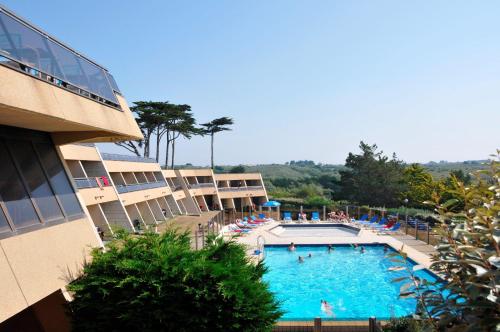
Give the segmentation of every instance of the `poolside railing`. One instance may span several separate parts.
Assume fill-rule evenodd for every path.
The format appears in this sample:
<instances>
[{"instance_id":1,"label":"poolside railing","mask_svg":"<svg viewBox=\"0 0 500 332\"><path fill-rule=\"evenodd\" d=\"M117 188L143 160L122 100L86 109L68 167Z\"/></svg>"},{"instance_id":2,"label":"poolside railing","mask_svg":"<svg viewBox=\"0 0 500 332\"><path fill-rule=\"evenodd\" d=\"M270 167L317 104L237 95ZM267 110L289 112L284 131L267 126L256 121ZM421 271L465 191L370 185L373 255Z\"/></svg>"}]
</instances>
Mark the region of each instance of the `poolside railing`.
<instances>
[{"instance_id":1,"label":"poolside railing","mask_svg":"<svg viewBox=\"0 0 500 332\"><path fill-rule=\"evenodd\" d=\"M219 236L222 230L228 223L224 218L223 211L220 211L208 221L204 224L199 224L197 229L193 232L192 239L192 247L197 250L204 248L206 244L207 237L211 235Z\"/></svg>"}]
</instances>

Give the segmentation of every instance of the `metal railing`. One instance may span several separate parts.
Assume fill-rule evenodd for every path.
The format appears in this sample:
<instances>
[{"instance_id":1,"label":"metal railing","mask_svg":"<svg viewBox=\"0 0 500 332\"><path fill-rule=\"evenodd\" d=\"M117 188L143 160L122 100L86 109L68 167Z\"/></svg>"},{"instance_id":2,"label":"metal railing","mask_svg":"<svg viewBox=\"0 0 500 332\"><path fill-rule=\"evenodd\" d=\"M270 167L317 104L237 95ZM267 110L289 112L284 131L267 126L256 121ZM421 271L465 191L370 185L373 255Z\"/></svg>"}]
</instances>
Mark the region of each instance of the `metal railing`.
<instances>
[{"instance_id":1,"label":"metal railing","mask_svg":"<svg viewBox=\"0 0 500 332\"><path fill-rule=\"evenodd\" d=\"M104 160L123 161L136 162L153 163L157 163L155 159L151 158L132 156L117 154L105 153L101 153L102 157Z\"/></svg>"},{"instance_id":2,"label":"metal railing","mask_svg":"<svg viewBox=\"0 0 500 332\"><path fill-rule=\"evenodd\" d=\"M264 189L263 186L247 186L245 187L220 187L219 186L218 191L222 192L237 191L241 191L258 190L262 190Z\"/></svg>"},{"instance_id":3,"label":"metal railing","mask_svg":"<svg viewBox=\"0 0 500 332\"><path fill-rule=\"evenodd\" d=\"M110 186L111 184L108 179L107 185L102 178L98 178L94 177L95 178L74 178L75 183L77 188L79 189L88 188L94 188L99 187Z\"/></svg>"},{"instance_id":4,"label":"metal railing","mask_svg":"<svg viewBox=\"0 0 500 332\"><path fill-rule=\"evenodd\" d=\"M166 182L160 181L156 182L144 183L125 185L116 185L116 190L117 188L118 193L124 193L150 189L162 187L167 187L167 186Z\"/></svg>"},{"instance_id":5,"label":"metal railing","mask_svg":"<svg viewBox=\"0 0 500 332\"><path fill-rule=\"evenodd\" d=\"M224 216L222 211L220 211L204 225L200 224L197 230L195 230L192 239L192 244L193 248L197 250L205 247L206 243L207 236L212 235L219 235L222 230L224 226L229 223L224 220Z\"/></svg>"},{"instance_id":6,"label":"metal railing","mask_svg":"<svg viewBox=\"0 0 500 332\"><path fill-rule=\"evenodd\" d=\"M113 77L108 73L106 69L56 39L0 5L0 41L0 55L4 59L1 63L14 69L39 78L60 87L107 105L120 108L119 103L113 91L120 92Z\"/></svg>"},{"instance_id":7,"label":"metal railing","mask_svg":"<svg viewBox=\"0 0 500 332\"><path fill-rule=\"evenodd\" d=\"M189 189L206 188L211 188L215 187L215 184L213 183L199 183L197 184L189 184L188 187Z\"/></svg>"}]
</instances>

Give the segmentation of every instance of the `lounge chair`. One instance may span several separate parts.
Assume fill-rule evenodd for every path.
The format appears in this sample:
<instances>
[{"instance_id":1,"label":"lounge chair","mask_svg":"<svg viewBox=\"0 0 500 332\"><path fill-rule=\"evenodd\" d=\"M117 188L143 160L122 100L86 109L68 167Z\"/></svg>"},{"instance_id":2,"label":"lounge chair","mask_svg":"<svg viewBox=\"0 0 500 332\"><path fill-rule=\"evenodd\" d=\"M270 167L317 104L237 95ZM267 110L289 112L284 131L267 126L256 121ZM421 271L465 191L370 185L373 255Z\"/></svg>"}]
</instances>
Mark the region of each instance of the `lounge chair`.
<instances>
[{"instance_id":1,"label":"lounge chair","mask_svg":"<svg viewBox=\"0 0 500 332\"><path fill-rule=\"evenodd\" d=\"M368 225L376 223L378 220L379 219L377 215L374 215L370 220L366 221L360 221L358 222L359 224L367 226Z\"/></svg>"},{"instance_id":2,"label":"lounge chair","mask_svg":"<svg viewBox=\"0 0 500 332\"><path fill-rule=\"evenodd\" d=\"M265 214L261 213L259 215L258 213L258 218L263 220L267 220L268 218L265 217Z\"/></svg>"},{"instance_id":3,"label":"lounge chair","mask_svg":"<svg viewBox=\"0 0 500 332\"><path fill-rule=\"evenodd\" d=\"M290 222L292 221L291 212L284 212L283 216L283 220L286 222Z\"/></svg>"},{"instance_id":4,"label":"lounge chair","mask_svg":"<svg viewBox=\"0 0 500 332\"><path fill-rule=\"evenodd\" d=\"M369 227L376 229L377 228L382 227L386 225L388 220L384 217L382 217L379 222L374 224L370 224Z\"/></svg>"},{"instance_id":5,"label":"lounge chair","mask_svg":"<svg viewBox=\"0 0 500 332\"><path fill-rule=\"evenodd\" d=\"M249 229L254 228L259 226L256 224L250 224L246 222L244 222L240 220L236 220L235 222L236 226L237 226L242 229Z\"/></svg>"},{"instance_id":6,"label":"lounge chair","mask_svg":"<svg viewBox=\"0 0 500 332\"><path fill-rule=\"evenodd\" d=\"M252 231L249 229L243 229L239 227L235 224L230 224L228 227L228 228L231 232L240 233L249 233Z\"/></svg>"},{"instance_id":7,"label":"lounge chair","mask_svg":"<svg viewBox=\"0 0 500 332\"><path fill-rule=\"evenodd\" d=\"M254 216L253 215L250 217L253 222L265 223L269 222L265 219L258 219Z\"/></svg>"},{"instance_id":8,"label":"lounge chair","mask_svg":"<svg viewBox=\"0 0 500 332\"><path fill-rule=\"evenodd\" d=\"M364 214L364 216L363 214L359 220L355 220L358 221L366 221L368 219L368 215L366 214Z\"/></svg>"},{"instance_id":9,"label":"lounge chair","mask_svg":"<svg viewBox=\"0 0 500 332\"><path fill-rule=\"evenodd\" d=\"M396 223L392 228L381 231L377 234L392 234L396 232L400 229L401 225L400 223Z\"/></svg>"},{"instance_id":10,"label":"lounge chair","mask_svg":"<svg viewBox=\"0 0 500 332\"><path fill-rule=\"evenodd\" d=\"M391 228L395 225L396 221L395 219L390 221L382 225L378 226L373 226L374 230L386 230Z\"/></svg>"},{"instance_id":11,"label":"lounge chair","mask_svg":"<svg viewBox=\"0 0 500 332\"><path fill-rule=\"evenodd\" d=\"M319 212L312 212L311 222L312 221L318 221L318 222L320 221Z\"/></svg>"}]
</instances>

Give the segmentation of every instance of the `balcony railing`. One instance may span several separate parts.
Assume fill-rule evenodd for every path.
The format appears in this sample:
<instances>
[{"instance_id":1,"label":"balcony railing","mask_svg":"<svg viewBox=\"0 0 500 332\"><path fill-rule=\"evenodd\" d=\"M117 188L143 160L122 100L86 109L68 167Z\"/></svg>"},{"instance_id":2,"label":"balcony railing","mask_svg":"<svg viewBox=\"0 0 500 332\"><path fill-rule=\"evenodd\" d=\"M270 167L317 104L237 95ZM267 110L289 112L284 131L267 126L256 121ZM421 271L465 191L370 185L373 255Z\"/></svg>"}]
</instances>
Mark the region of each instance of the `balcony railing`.
<instances>
[{"instance_id":1,"label":"balcony railing","mask_svg":"<svg viewBox=\"0 0 500 332\"><path fill-rule=\"evenodd\" d=\"M246 187L220 187L219 186L218 191L222 192L239 191L243 191L258 190L262 190L264 189L263 186L248 186Z\"/></svg>"},{"instance_id":2,"label":"balcony railing","mask_svg":"<svg viewBox=\"0 0 500 332\"><path fill-rule=\"evenodd\" d=\"M124 193L150 189L162 187L168 187L167 183L162 181L157 181L159 182L144 183L125 185L116 185L117 191L120 193Z\"/></svg>"},{"instance_id":3,"label":"balcony railing","mask_svg":"<svg viewBox=\"0 0 500 332\"><path fill-rule=\"evenodd\" d=\"M215 187L215 184L213 183L199 183L197 184L188 184L188 188L190 189L207 188L211 188Z\"/></svg>"},{"instance_id":4,"label":"balcony railing","mask_svg":"<svg viewBox=\"0 0 500 332\"><path fill-rule=\"evenodd\" d=\"M140 157L136 156L132 156L117 154L105 153L101 153L102 157L104 160L123 161L136 162L153 163L157 163L155 159L151 158Z\"/></svg>"},{"instance_id":5,"label":"balcony railing","mask_svg":"<svg viewBox=\"0 0 500 332\"><path fill-rule=\"evenodd\" d=\"M114 92L119 90L113 77L104 68L50 36L42 30L27 22L0 5L0 63L29 75L36 77L54 85L115 108L121 108Z\"/></svg>"},{"instance_id":6,"label":"balcony railing","mask_svg":"<svg viewBox=\"0 0 500 332\"><path fill-rule=\"evenodd\" d=\"M92 188L110 186L111 184L109 180L106 176L101 176L103 177L83 178L74 178L75 183L77 188L79 189L88 188Z\"/></svg>"}]
</instances>

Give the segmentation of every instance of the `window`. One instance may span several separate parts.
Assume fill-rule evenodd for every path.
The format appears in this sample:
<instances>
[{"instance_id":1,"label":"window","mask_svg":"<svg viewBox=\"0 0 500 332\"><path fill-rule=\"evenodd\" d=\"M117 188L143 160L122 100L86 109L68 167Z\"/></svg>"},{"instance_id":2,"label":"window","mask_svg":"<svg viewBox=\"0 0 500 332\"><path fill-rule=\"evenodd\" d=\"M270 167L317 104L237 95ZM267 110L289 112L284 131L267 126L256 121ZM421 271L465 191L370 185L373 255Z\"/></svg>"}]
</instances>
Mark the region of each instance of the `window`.
<instances>
[{"instance_id":1,"label":"window","mask_svg":"<svg viewBox=\"0 0 500 332\"><path fill-rule=\"evenodd\" d=\"M38 217L28 194L22 183L18 173L3 142L0 142L0 155L4 158L0 164L0 195L13 222L15 227L21 229L41 222Z\"/></svg>"},{"instance_id":2,"label":"window","mask_svg":"<svg viewBox=\"0 0 500 332\"><path fill-rule=\"evenodd\" d=\"M42 216L45 221L51 221L63 219L64 217L57 201L44 173L33 148L31 142L25 141L8 141L8 143L11 148L12 154L23 177L30 192L31 196L35 202ZM12 151L13 147L15 147L15 151Z\"/></svg>"},{"instance_id":3,"label":"window","mask_svg":"<svg viewBox=\"0 0 500 332\"><path fill-rule=\"evenodd\" d=\"M61 202L66 215L70 217L84 214L75 193L69 182L67 175L52 144L44 143L36 143L35 146L40 156L42 165L46 170L55 193Z\"/></svg>"},{"instance_id":4,"label":"window","mask_svg":"<svg viewBox=\"0 0 500 332\"><path fill-rule=\"evenodd\" d=\"M2 210L1 206L0 208L0 233L7 232L5 231L10 231L11 229L8 223L4 213Z\"/></svg>"},{"instance_id":5,"label":"window","mask_svg":"<svg viewBox=\"0 0 500 332\"><path fill-rule=\"evenodd\" d=\"M0 238L21 232L25 232L52 224L67 221L83 216L83 212L60 159L48 134L14 127L0 126Z\"/></svg>"}]
</instances>

